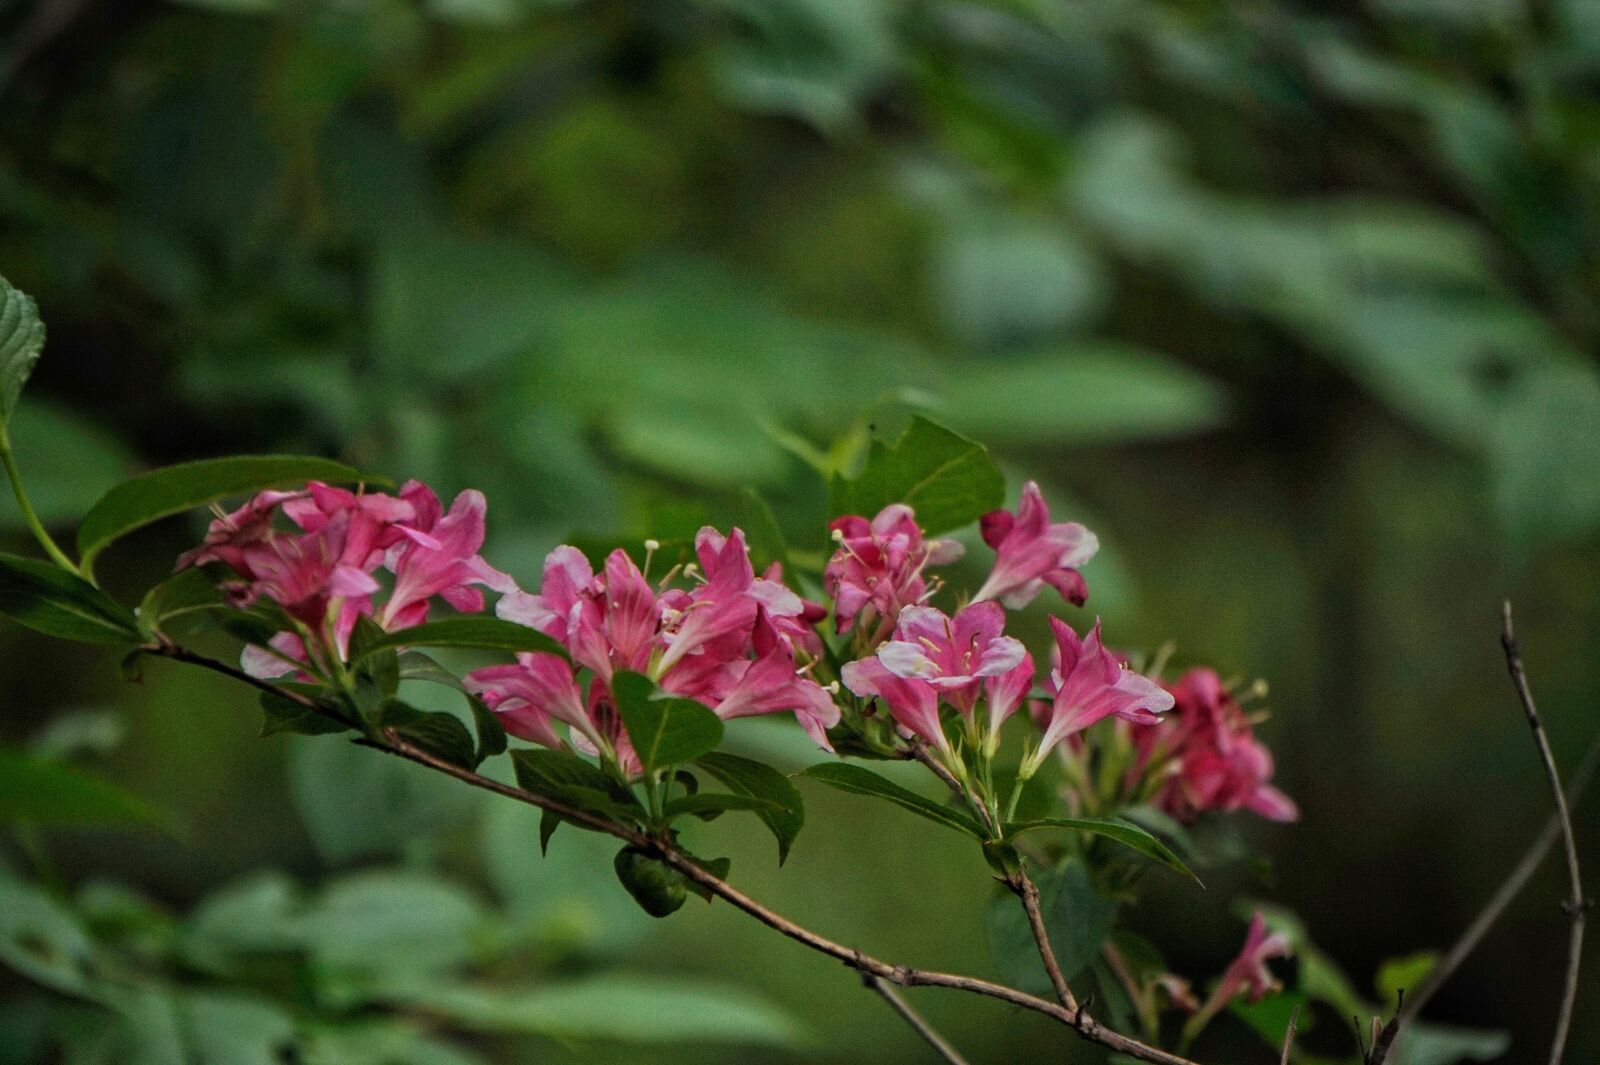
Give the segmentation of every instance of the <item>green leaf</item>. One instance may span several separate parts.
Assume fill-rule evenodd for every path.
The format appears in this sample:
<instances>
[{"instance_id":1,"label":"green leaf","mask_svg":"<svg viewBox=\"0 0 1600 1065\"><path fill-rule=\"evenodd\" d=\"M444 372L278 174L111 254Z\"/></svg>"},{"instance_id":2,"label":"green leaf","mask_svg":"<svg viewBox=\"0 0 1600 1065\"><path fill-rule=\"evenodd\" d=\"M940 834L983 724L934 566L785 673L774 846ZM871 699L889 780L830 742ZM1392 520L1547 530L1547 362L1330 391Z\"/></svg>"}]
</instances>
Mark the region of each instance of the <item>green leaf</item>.
<instances>
[{"instance_id":1,"label":"green leaf","mask_svg":"<svg viewBox=\"0 0 1600 1065\"><path fill-rule=\"evenodd\" d=\"M1439 959L1438 953L1434 951L1425 951L1386 959L1380 965L1375 977L1375 986L1379 1004L1385 1008L1397 1008L1399 995L1416 988L1436 966Z\"/></svg>"},{"instance_id":2,"label":"green leaf","mask_svg":"<svg viewBox=\"0 0 1600 1065\"><path fill-rule=\"evenodd\" d=\"M646 772L665 766L689 762L715 748L721 741L724 732L723 723L711 710L699 703L688 699L656 696L653 683L642 675L620 670L613 678L612 688L625 729Z\"/></svg>"},{"instance_id":3,"label":"green leaf","mask_svg":"<svg viewBox=\"0 0 1600 1065\"><path fill-rule=\"evenodd\" d=\"M668 818L684 815L692 815L708 820L723 812L732 811L782 811L782 806L769 799L749 795L702 792L673 799L666 804L664 811Z\"/></svg>"},{"instance_id":4,"label":"green leaf","mask_svg":"<svg viewBox=\"0 0 1600 1065\"><path fill-rule=\"evenodd\" d=\"M269 488L297 486L313 479L330 482L388 484L385 479L372 477L341 463L314 457L286 456L242 456L192 462L159 469L120 484L106 492L84 517L77 534L77 546L86 570L98 553L113 541L154 521L230 497Z\"/></svg>"},{"instance_id":5,"label":"green leaf","mask_svg":"<svg viewBox=\"0 0 1600 1065\"><path fill-rule=\"evenodd\" d=\"M1061 828L1087 832L1114 840L1200 883L1198 877L1162 842L1142 827L1119 818L1084 817L1080 818L1047 818L1009 824L1005 826L1005 835L1009 838L1033 831L1049 828Z\"/></svg>"},{"instance_id":6,"label":"green leaf","mask_svg":"<svg viewBox=\"0 0 1600 1065\"><path fill-rule=\"evenodd\" d=\"M752 1044L797 1047L810 1039L796 1019L744 988L677 977L664 978L630 975L605 975L517 988L496 988L447 985L412 999L412 1003L468 1031L491 1033L529 1033L562 1039L619 1041L645 1044L706 1043Z\"/></svg>"},{"instance_id":7,"label":"green leaf","mask_svg":"<svg viewBox=\"0 0 1600 1065\"><path fill-rule=\"evenodd\" d=\"M482 905L457 885L425 873L374 871L352 875L335 883L304 917L298 933L317 962L340 969L384 975L390 970L434 972L471 958L478 937L491 922Z\"/></svg>"},{"instance_id":8,"label":"green leaf","mask_svg":"<svg viewBox=\"0 0 1600 1065\"><path fill-rule=\"evenodd\" d=\"M764 497L754 489L746 488L740 492L743 515L743 526L752 559L758 569L764 569L766 565L775 562L780 563L787 575L792 573L786 540L774 513Z\"/></svg>"},{"instance_id":9,"label":"green leaf","mask_svg":"<svg viewBox=\"0 0 1600 1065\"><path fill-rule=\"evenodd\" d=\"M23 472L30 501L41 522L48 527L74 524L107 489L126 479L136 464L123 446L103 428L104 423L38 396L32 396L12 413L7 426L17 467ZM0 526L25 527L21 512L9 492L0 491Z\"/></svg>"},{"instance_id":10,"label":"green leaf","mask_svg":"<svg viewBox=\"0 0 1600 1065\"><path fill-rule=\"evenodd\" d=\"M870 517L890 503L902 502L914 508L918 522L932 535L971 523L985 513L1004 505L1004 476L982 446L917 415L893 447L874 439L860 474L852 480L836 474L830 485L829 515L857 514Z\"/></svg>"},{"instance_id":11,"label":"green leaf","mask_svg":"<svg viewBox=\"0 0 1600 1065\"><path fill-rule=\"evenodd\" d=\"M1116 901L1098 892L1083 865L1071 860L1059 869L1048 871L1037 877L1041 912L1063 976L1071 982L1096 958L1114 923ZM985 929L990 946L1006 983L1035 992L1048 992L1050 987L1022 904L1008 891L992 899L986 912Z\"/></svg>"},{"instance_id":12,"label":"green leaf","mask_svg":"<svg viewBox=\"0 0 1600 1065\"><path fill-rule=\"evenodd\" d=\"M1460 1028L1428 1023L1414 1023L1401 1031L1388 1060L1396 1065L1459 1065L1462 1061L1489 1062L1501 1059L1511 1045L1510 1034L1504 1031Z\"/></svg>"},{"instance_id":13,"label":"green leaf","mask_svg":"<svg viewBox=\"0 0 1600 1065\"><path fill-rule=\"evenodd\" d=\"M525 651L539 651L569 658L566 650L553 639L525 625L492 617L464 616L445 618L384 634L362 647L357 658L383 651L401 648L432 647L497 650L514 652Z\"/></svg>"},{"instance_id":14,"label":"green leaf","mask_svg":"<svg viewBox=\"0 0 1600 1065\"><path fill-rule=\"evenodd\" d=\"M47 562L0 553L0 612L28 627L51 636L83 642L116 644L141 641L142 637L135 617L125 608L83 579Z\"/></svg>"},{"instance_id":15,"label":"green leaf","mask_svg":"<svg viewBox=\"0 0 1600 1065\"><path fill-rule=\"evenodd\" d=\"M694 764L737 793L770 800L772 806L754 811L773 834L777 842L780 866L785 861L792 845L805 823L803 799L799 791L783 773L759 761L721 752L711 752L697 759Z\"/></svg>"},{"instance_id":16,"label":"green leaf","mask_svg":"<svg viewBox=\"0 0 1600 1065\"><path fill-rule=\"evenodd\" d=\"M77 917L42 890L0 873L0 961L19 973L44 986L63 993L90 996L93 945Z\"/></svg>"},{"instance_id":17,"label":"green leaf","mask_svg":"<svg viewBox=\"0 0 1600 1065\"><path fill-rule=\"evenodd\" d=\"M474 695L468 695L468 703L473 715L477 738L475 760L478 764L490 757L504 753L507 749L508 737L498 718L483 700Z\"/></svg>"},{"instance_id":18,"label":"green leaf","mask_svg":"<svg viewBox=\"0 0 1600 1065\"><path fill-rule=\"evenodd\" d=\"M797 775L819 781L838 790L883 799L930 820L980 839L985 835L977 822L967 813L935 802L900 786L864 768L844 762L824 762L807 768Z\"/></svg>"},{"instance_id":19,"label":"green leaf","mask_svg":"<svg viewBox=\"0 0 1600 1065\"><path fill-rule=\"evenodd\" d=\"M602 770L571 752L534 748L513 751L511 756L519 786L529 791L600 812L623 821L638 820L644 810L631 790Z\"/></svg>"},{"instance_id":20,"label":"green leaf","mask_svg":"<svg viewBox=\"0 0 1600 1065\"><path fill-rule=\"evenodd\" d=\"M157 807L111 783L61 764L0 747L0 822L24 821L51 824L139 824L164 826L171 824L171 818Z\"/></svg>"},{"instance_id":21,"label":"green leaf","mask_svg":"<svg viewBox=\"0 0 1600 1065\"><path fill-rule=\"evenodd\" d=\"M33 299L15 288L0 276L0 432L3 432L16 405L22 389L42 352L45 341L45 330Z\"/></svg>"},{"instance_id":22,"label":"green leaf","mask_svg":"<svg viewBox=\"0 0 1600 1065\"><path fill-rule=\"evenodd\" d=\"M1130 346L1101 344L1021 356L961 363L942 390L951 400L943 412L965 431L991 443L1105 444L1180 436L1220 426L1226 413L1226 395L1217 383L1172 359Z\"/></svg>"},{"instance_id":23,"label":"green leaf","mask_svg":"<svg viewBox=\"0 0 1600 1065\"><path fill-rule=\"evenodd\" d=\"M296 809L319 853L330 863L343 864L362 857L395 854L465 821L481 807L486 795L425 767L354 744L321 737L290 737L289 766L290 793Z\"/></svg>"},{"instance_id":24,"label":"green leaf","mask_svg":"<svg viewBox=\"0 0 1600 1065\"><path fill-rule=\"evenodd\" d=\"M295 1045L295 1023L283 1009L260 998L235 992L185 992L176 999L195 1061L204 1065L227 1063L231 1065L278 1065L288 1059Z\"/></svg>"},{"instance_id":25,"label":"green leaf","mask_svg":"<svg viewBox=\"0 0 1600 1065\"><path fill-rule=\"evenodd\" d=\"M260 701L264 714L261 737L287 733L307 735L323 735L347 731L355 725L340 722L327 715L319 713L284 695L272 692L261 692Z\"/></svg>"},{"instance_id":26,"label":"green leaf","mask_svg":"<svg viewBox=\"0 0 1600 1065\"><path fill-rule=\"evenodd\" d=\"M379 710L377 724L384 729L392 729L404 739L427 751L463 767L471 768L476 765L476 747L473 737L464 724L450 713L423 711L395 699L387 699Z\"/></svg>"},{"instance_id":27,"label":"green leaf","mask_svg":"<svg viewBox=\"0 0 1600 1065\"><path fill-rule=\"evenodd\" d=\"M216 581L201 568L187 568L149 590L141 602L137 614L142 624L158 629L163 622L176 616L226 608L226 603Z\"/></svg>"}]
</instances>

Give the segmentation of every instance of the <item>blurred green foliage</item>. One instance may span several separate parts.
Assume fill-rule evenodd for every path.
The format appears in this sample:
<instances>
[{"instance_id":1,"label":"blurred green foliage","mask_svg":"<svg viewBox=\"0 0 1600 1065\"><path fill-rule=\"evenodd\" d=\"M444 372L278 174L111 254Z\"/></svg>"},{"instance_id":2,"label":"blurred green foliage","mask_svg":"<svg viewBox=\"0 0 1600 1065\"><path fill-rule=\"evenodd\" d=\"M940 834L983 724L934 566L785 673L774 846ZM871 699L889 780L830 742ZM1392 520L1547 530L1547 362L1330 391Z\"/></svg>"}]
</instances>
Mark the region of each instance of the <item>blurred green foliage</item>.
<instances>
[{"instance_id":1,"label":"blurred green foliage","mask_svg":"<svg viewBox=\"0 0 1600 1065\"><path fill-rule=\"evenodd\" d=\"M992 444L1009 469L1044 481L1108 545L1088 572L1092 607L1134 640L1271 680L1279 716L1265 731L1307 820L1271 838L1274 896L1301 913L1350 972L1448 941L1514 857L1496 842L1542 816L1537 769L1507 702L1494 650L1493 602L1517 593L1535 681L1564 757L1594 729L1600 687L1600 17L1588 1L192 0L185 4L45 0L0 7L0 270L36 296L52 346L12 430L48 523L80 513L109 483L146 464L251 450L326 454L396 476L486 489L497 563L530 581L540 552L581 531L601 538L680 537L707 519L748 521L742 488L755 487L797 551L817 551L825 502L813 474L839 472L872 434L918 409ZM112 775L192 823L186 842L63 830L74 878L117 874L184 913L225 881L264 866L286 866L303 883L358 864L402 864L549 889L556 896L609 880L533 859L532 827L477 838L473 800L385 777L338 746L247 747L249 699L156 670L126 693L108 663L6 629L5 738L18 741L59 709L121 701L134 712ZM852 810L848 849L805 838L773 880L769 840L744 839L738 868L762 893L836 935L955 968L983 966L984 872L894 814L816 801L816 825ZM651 965L753 980L803 1016L825 1022L818 1060L893 1060L911 1053L907 1040L833 969L693 907L630 947ZM1437 1005L1442 1017L1511 1029L1519 1061L1543 1040L1560 927L1531 898ZM1207 972L1237 943L1237 923L1185 896L1149 900L1137 917L1192 972ZM990 1058L1036 1053L1054 1035L962 1004L926 1003L949 1031L989 1040ZM115 550L153 582L190 536L155 528ZM569 918L584 943L619 943L616 916ZM1600 1029L1580 1018L1573 1060L1600 1053ZM543 908L544 889L505 895L505 905Z\"/></svg>"}]
</instances>

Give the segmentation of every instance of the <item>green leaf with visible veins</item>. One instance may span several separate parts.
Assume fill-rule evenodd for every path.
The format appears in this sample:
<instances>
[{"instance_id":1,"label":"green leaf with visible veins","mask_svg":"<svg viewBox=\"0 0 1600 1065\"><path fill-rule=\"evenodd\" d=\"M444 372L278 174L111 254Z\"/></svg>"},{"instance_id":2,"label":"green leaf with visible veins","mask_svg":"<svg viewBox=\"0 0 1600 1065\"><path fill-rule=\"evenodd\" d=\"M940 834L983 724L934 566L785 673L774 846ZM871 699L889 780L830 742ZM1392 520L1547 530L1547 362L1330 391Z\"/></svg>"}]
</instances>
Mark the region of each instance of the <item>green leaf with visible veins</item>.
<instances>
[{"instance_id":1,"label":"green leaf with visible veins","mask_svg":"<svg viewBox=\"0 0 1600 1065\"><path fill-rule=\"evenodd\" d=\"M1106 837L1149 857L1200 884L1198 877L1161 841L1145 829L1131 822L1117 818L1081 817L1077 818L1047 818L1008 824L1004 827L1007 839L1032 831L1049 828L1059 828L1081 831Z\"/></svg>"},{"instance_id":2,"label":"green leaf with visible veins","mask_svg":"<svg viewBox=\"0 0 1600 1065\"><path fill-rule=\"evenodd\" d=\"M724 730L722 721L708 707L689 699L655 696L655 686L648 678L636 673L620 671L613 678L612 688L624 726L646 772L664 766L689 762L713 750L721 741Z\"/></svg>"},{"instance_id":3,"label":"green leaf with visible veins","mask_svg":"<svg viewBox=\"0 0 1600 1065\"><path fill-rule=\"evenodd\" d=\"M137 621L132 613L88 582L50 563L8 554L0 554L0 612L37 631L63 639L95 643L133 643L143 640Z\"/></svg>"},{"instance_id":4,"label":"green leaf with visible veins","mask_svg":"<svg viewBox=\"0 0 1600 1065\"><path fill-rule=\"evenodd\" d=\"M852 513L870 518L887 505L901 502L913 508L919 524L932 535L962 526L1003 505L1005 486L1003 475L983 446L919 416L912 418L909 428L891 447L874 439L860 474L853 479L835 474L830 485L829 510L831 518Z\"/></svg>"},{"instance_id":5,"label":"green leaf with visible veins","mask_svg":"<svg viewBox=\"0 0 1600 1065\"><path fill-rule=\"evenodd\" d=\"M15 288L0 276L0 432L4 431L24 386L43 350L45 339L45 330L33 299Z\"/></svg>"},{"instance_id":6,"label":"green leaf with visible veins","mask_svg":"<svg viewBox=\"0 0 1600 1065\"><path fill-rule=\"evenodd\" d=\"M772 804L754 811L777 839L780 865L784 862L792 845L805 823L803 799L799 792L785 775L772 767L754 760L721 752L711 752L697 759L694 764L716 778L736 793L767 800Z\"/></svg>"}]
</instances>

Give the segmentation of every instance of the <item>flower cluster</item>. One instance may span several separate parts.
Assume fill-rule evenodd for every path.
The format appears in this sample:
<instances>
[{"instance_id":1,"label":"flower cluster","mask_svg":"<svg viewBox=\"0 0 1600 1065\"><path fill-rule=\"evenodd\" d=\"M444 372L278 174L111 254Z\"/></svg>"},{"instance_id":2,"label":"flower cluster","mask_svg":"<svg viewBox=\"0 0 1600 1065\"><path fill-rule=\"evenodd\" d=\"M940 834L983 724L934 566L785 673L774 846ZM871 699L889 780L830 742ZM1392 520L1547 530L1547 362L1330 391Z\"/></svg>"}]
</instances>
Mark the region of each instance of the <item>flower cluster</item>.
<instances>
[{"instance_id":1,"label":"flower cluster","mask_svg":"<svg viewBox=\"0 0 1600 1065\"><path fill-rule=\"evenodd\" d=\"M633 773L638 765L615 708L610 686L617 670L644 673L666 692L701 702L724 719L791 711L817 743L827 746L826 729L838 723L839 711L830 693L809 676L822 648L814 627L824 612L785 587L777 564L756 578L742 532L736 528L726 536L707 526L695 538L697 561L688 574L701 581L694 589L655 589L624 550L613 551L598 575L578 549L562 545L547 557L538 594L514 591L500 599L496 613L553 637L571 654L572 665L555 654L523 653L514 665L491 667L469 674L466 684L496 711L510 733L549 746L561 746L552 721L568 724L574 747L611 758ZM591 674L583 693L574 666Z\"/></svg>"},{"instance_id":2,"label":"flower cluster","mask_svg":"<svg viewBox=\"0 0 1600 1065\"><path fill-rule=\"evenodd\" d=\"M332 655L343 661L358 618L369 617L388 632L412 627L427 620L432 598L439 597L460 612L484 610L483 588L506 593L515 588L511 578L488 565L478 553L484 541L486 501L479 491L462 491L446 513L433 490L412 480L396 494L353 492L314 481L301 491L263 491L235 512L217 515L202 544L178 559L178 569L215 562L225 564L235 575L222 585L230 604L247 608L263 597L277 603L296 628L278 633L267 649L247 648L243 666L257 676L280 676L300 663L326 668ZM381 569L393 578L381 606L384 588L377 576Z\"/></svg>"},{"instance_id":3,"label":"flower cluster","mask_svg":"<svg viewBox=\"0 0 1600 1065\"><path fill-rule=\"evenodd\" d=\"M222 586L231 604L244 609L264 598L277 604L291 626L243 655L244 668L261 677L303 670L326 676L344 662L358 618L394 633L425 622L436 599L465 614L486 611L485 589L499 593L497 616L532 628L561 644L568 656L533 651L469 674L464 683L495 712L509 733L536 743L597 754L630 775L639 769L611 689L617 671L641 672L665 693L701 702L723 719L791 712L819 745L831 749L828 731L841 723L840 684L855 698L844 709L869 715L880 705L900 737L925 744L960 775L968 752L987 761L997 757L1003 724L1026 704L1039 729L1021 763L1020 776L1033 776L1051 751L1107 717L1120 718L1136 752L1135 775L1159 782L1158 804L1186 820L1202 810L1247 809L1281 821L1296 817L1294 804L1269 784L1273 762L1238 705L1210 670L1194 670L1167 688L1140 674L1104 645L1098 620L1084 635L1053 616L1049 668L1040 671L1022 643L1004 632L1008 612L1033 600L1048 585L1080 605L1088 591L1079 569L1098 549L1095 535L1076 523L1054 523L1036 484L1025 484L1017 511L996 510L981 518L982 537L995 551L992 569L971 602L950 614L929 603L940 586L925 570L960 558L959 544L926 536L910 506L892 504L873 516L844 515L830 525L837 548L821 573L828 606L806 601L787 586L777 563L757 576L742 532L702 528L694 540L695 560L654 586L627 552L613 551L597 573L582 551L563 545L546 556L537 592L524 591L480 556L485 530L485 498L466 490L445 510L433 490L413 481L396 493L354 492L316 482L297 492L267 491L212 522L202 545L180 558L180 567L219 562L232 572Z\"/></svg>"},{"instance_id":4,"label":"flower cluster","mask_svg":"<svg viewBox=\"0 0 1600 1065\"><path fill-rule=\"evenodd\" d=\"M1175 710L1154 727L1135 727L1131 731L1141 771L1161 777L1156 802L1166 812L1184 821L1191 821L1200 813L1212 810L1228 812L1244 809L1275 821L1293 821L1299 817L1295 802L1270 783L1275 768L1271 752L1255 737L1250 719L1213 669L1194 668L1168 687Z\"/></svg>"}]
</instances>

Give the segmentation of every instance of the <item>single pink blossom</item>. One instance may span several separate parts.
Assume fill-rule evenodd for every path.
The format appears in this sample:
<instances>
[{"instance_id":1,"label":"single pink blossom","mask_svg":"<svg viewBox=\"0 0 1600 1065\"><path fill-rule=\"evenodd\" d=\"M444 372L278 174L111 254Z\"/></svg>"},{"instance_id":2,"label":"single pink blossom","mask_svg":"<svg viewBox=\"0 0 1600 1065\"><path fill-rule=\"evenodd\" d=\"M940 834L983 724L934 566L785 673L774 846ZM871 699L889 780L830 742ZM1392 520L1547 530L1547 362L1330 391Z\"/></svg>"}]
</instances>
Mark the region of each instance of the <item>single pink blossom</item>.
<instances>
[{"instance_id":1,"label":"single pink blossom","mask_svg":"<svg viewBox=\"0 0 1600 1065\"><path fill-rule=\"evenodd\" d=\"M797 673L792 657L776 646L765 656L740 663L737 680L723 698L711 708L724 721L746 716L792 711L806 732L824 749L831 749L825 731L839 722L840 712L830 694L809 677Z\"/></svg>"},{"instance_id":2,"label":"single pink blossom","mask_svg":"<svg viewBox=\"0 0 1600 1065\"><path fill-rule=\"evenodd\" d=\"M736 528L725 537L713 528L704 527L696 535L696 551L706 582L693 590L668 599L663 636L666 649L657 667L663 674L686 656L700 652L712 644L731 639L736 649L747 642L756 619L759 595L781 601L792 600L796 613L800 608L799 598L784 588L756 581L742 531ZM712 652L721 658L732 648Z\"/></svg>"},{"instance_id":3,"label":"single pink blossom","mask_svg":"<svg viewBox=\"0 0 1600 1065\"><path fill-rule=\"evenodd\" d=\"M1035 703L1035 716L1044 732L1031 759L1023 768L1031 775L1047 752L1069 737L1110 716L1150 723L1160 720L1159 715L1173 706L1173 696L1148 678L1128 668L1103 645L1099 620L1082 640L1071 627L1053 617L1049 620L1057 642L1049 686L1053 696L1049 703Z\"/></svg>"},{"instance_id":4,"label":"single pink blossom","mask_svg":"<svg viewBox=\"0 0 1600 1065\"><path fill-rule=\"evenodd\" d=\"M1291 956L1291 946L1286 935L1280 932L1269 932L1260 912L1253 915L1241 952L1224 973L1211 1001L1225 1005L1242 991L1252 1005L1270 992L1275 991L1281 986L1266 965L1269 960L1285 958Z\"/></svg>"},{"instance_id":5,"label":"single pink blossom","mask_svg":"<svg viewBox=\"0 0 1600 1065\"><path fill-rule=\"evenodd\" d=\"M983 516L979 524L984 541L997 552L991 573L974 598L975 602L997 599L1009 608L1018 609L1032 601L1047 583L1070 602L1081 606L1087 599L1087 585L1077 568L1089 561L1099 549L1096 536L1079 523L1051 523L1049 511L1035 481L1024 484L1017 513L997 509Z\"/></svg>"},{"instance_id":6,"label":"single pink blossom","mask_svg":"<svg viewBox=\"0 0 1600 1065\"><path fill-rule=\"evenodd\" d=\"M925 680L901 677L891 672L876 655L844 664L841 673L842 684L861 698L876 697L882 702L903 733L919 737L947 755L952 751L939 719L939 698L936 689Z\"/></svg>"},{"instance_id":7,"label":"single pink blossom","mask_svg":"<svg viewBox=\"0 0 1600 1065\"><path fill-rule=\"evenodd\" d=\"M479 613L485 608L482 586L504 594L517 589L510 577L490 566L479 554L485 535L486 501L482 493L471 489L458 494L448 513L442 513L437 496L427 487L413 480L403 487L400 497L410 503L416 515L411 526L403 528L405 537L388 547L384 565L395 574L395 584L377 620L389 632L426 622L431 599L438 595L460 613Z\"/></svg>"},{"instance_id":8,"label":"single pink blossom","mask_svg":"<svg viewBox=\"0 0 1600 1065\"><path fill-rule=\"evenodd\" d=\"M528 625L563 643L576 662L590 669L608 685L616 669L645 671L656 646L662 607L654 591L626 552L618 548L608 556L601 576L595 576L586 558L577 549L563 544L546 557L539 594L511 591L497 603L496 612L502 618Z\"/></svg>"},{"instance_id":9,"label":"single pink blossom","mask_svg":"<svg viewBox=\"0 0 1600 1065\"><path fill-rule=\"evenodd\" d=\"M1020 641L1002 634L1006 616L998 603L975 603L958 612L953 619L935 608L911 605L900 612L893 638L879 647L877 657L895 676L925 680L964 716L971 716L983 680L1011 672L1028 656Z\"/></svg>"},{"instance_id":10,"label":"single pink blossom","mask_svg":"<svg viewBox=\"0 0 1600 1065\"><path fill-rule=\"evenodd\" d=\"M922 602L928 589L922 573L928 565L943 565L957 560L963 551L960 544L952 540L926 539L910 507L891 503L870 520L854 515L839 517L829 525L839 546L824 570L824 590L833 601L836 629L842 633L850 631L863 611L872 608L877 616L891 625L904 607Z\"/></svg>"}]
</instances>

